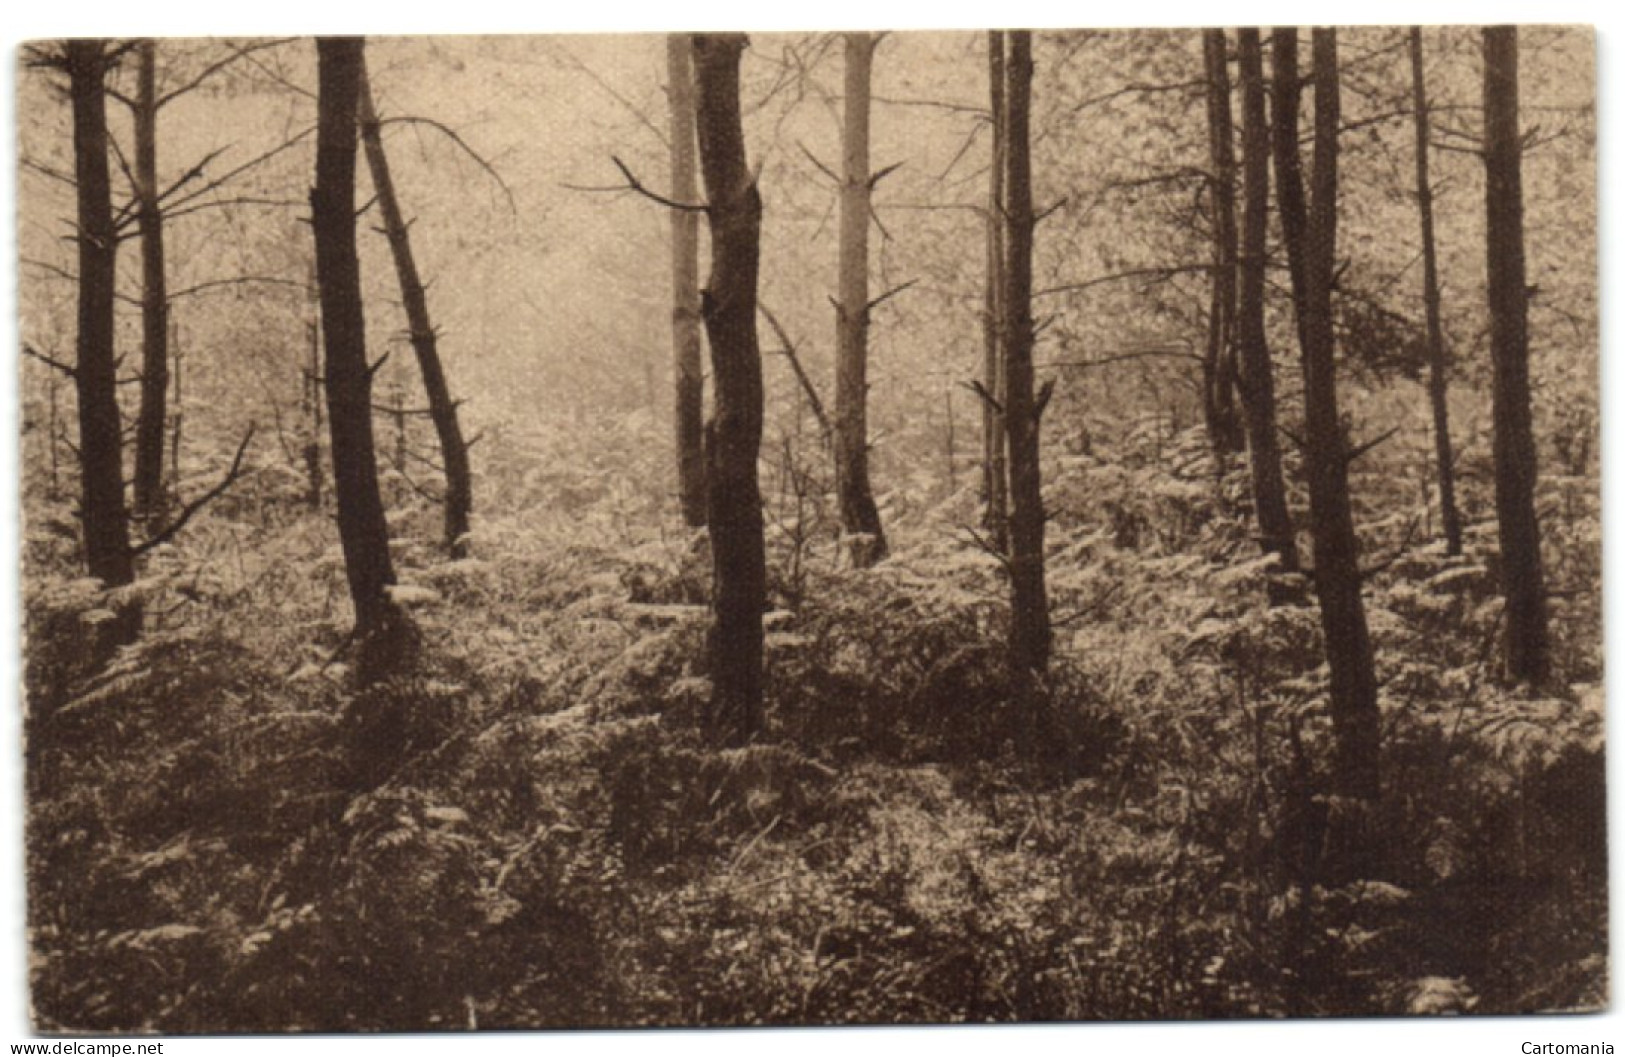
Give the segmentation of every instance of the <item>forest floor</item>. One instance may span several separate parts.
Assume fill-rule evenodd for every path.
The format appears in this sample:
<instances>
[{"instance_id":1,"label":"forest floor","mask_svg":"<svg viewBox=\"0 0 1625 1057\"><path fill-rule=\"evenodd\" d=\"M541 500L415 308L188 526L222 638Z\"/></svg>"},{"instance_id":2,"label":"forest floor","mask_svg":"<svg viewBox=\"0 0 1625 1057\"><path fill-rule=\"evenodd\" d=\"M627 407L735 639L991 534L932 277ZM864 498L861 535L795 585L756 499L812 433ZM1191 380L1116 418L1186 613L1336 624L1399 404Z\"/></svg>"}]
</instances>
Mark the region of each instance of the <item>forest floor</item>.
<instances>
[{"instance_id":1,"label":"forest floor","mask_svg":"<svg viewBox=\"0 0 1625 1057\"><path fill-rule=\"evenodd\" d=\"M140 582L111 601L77 577L71 500L31 494L26 544L30 927L36 1024L47 1030L249 1031L1273 1016L1600 1008L1607 992L1598 496L1595 476L1541 479L1559 684L1543 692L1499 687L1494 670L1500 607L1484 476L1463 475L1472 527L1466 555L1448 559L1379 455L1356 486L1393 490L1363 526L1384 716L1383 797L1364 807L1323 795L1329 734L1316 609L1265 603L1267 570L1245 524L1245 468L1215 481L1199 434L1129 434L1110 452L1056 454L1047 468L1048 552L1056 650L1040 732L1012 706L1001 671L1007 593L999 562L974 543L975 494L898 490L881 498L894 555L869 572L844 568L824 499L792 465L769 471L768 731L748 748L717 748L710 734L703 656L709 576L703 535L677 528L669 498L648 494L664 444L652 427L616 423L570 441L571 456L489 440L471 558L450 562L436 552L437 513L395 481L398 593L423 630L417 668L359 696L348 685L344 569L330 518L301 505L296 471L266 464L150 558ZM147 612L144 638L94 670L81 643L117 602L136 600ZM1355 865L1335 835L1379 835L1380 854Z\"/></svg>"}]
</instances>

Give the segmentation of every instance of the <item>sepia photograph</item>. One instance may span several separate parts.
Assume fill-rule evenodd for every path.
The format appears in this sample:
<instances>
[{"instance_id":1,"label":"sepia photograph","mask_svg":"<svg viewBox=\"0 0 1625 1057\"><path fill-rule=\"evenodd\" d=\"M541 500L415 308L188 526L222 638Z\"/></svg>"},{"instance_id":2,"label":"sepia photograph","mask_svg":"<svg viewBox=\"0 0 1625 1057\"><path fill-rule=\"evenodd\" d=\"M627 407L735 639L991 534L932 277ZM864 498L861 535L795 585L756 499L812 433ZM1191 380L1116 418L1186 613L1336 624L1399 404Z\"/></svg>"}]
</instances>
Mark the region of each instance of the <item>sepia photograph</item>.
<instances>
[{"instance_id":1,"label":"sepia photograph","mask_svg":"<svg viewBox=\"0 0 1625 1057\"><path fill-rule=\"evenodd\" d=\"M748 20L701 32L59 37L13 50L20 807L17 856L29 1025L42 1036L273 1035L1601 1014L1610 1007L1599 286L1597 32L1578 23L751 31ZM1567 1017L1564 1038L1612 1038L1610 1020Z\"/></svg>"}]
</instances>

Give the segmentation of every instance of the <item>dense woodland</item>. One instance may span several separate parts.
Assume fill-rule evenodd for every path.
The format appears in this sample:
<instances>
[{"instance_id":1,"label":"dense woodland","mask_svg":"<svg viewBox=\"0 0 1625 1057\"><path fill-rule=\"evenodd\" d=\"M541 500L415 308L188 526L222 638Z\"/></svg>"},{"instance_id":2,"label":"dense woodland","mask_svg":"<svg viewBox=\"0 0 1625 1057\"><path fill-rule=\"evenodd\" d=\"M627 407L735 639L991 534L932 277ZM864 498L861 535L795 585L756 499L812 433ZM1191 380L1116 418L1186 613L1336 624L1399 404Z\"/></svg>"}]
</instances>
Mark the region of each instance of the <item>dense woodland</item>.
<instances>
[{"instance_id":1,"label":"dense woodland","mask_svg":"<svg viewBox=\"0 0 1625 1057\"><path fill-rule=\"evenodd\" d=\"M29 924L34 1015L41 1029L175 1032L1278 1016L1598 1009L1607 999L1599 509L1593 37L1576 28L1403 28L35 42L18 71Z\"/></svg>"}]
</instances>

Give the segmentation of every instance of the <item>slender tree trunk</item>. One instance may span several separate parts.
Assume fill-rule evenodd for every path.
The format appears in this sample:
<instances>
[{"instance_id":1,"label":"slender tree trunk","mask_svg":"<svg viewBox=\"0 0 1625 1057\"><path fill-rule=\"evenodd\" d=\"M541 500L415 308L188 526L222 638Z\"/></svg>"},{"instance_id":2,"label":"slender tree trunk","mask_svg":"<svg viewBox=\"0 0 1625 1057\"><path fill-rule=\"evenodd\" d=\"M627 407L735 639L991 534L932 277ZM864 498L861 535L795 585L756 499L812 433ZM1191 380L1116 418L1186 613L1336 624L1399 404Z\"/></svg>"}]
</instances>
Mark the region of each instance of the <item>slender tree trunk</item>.
<instances>
[{"instance_id":1,"label":"slender tree trunk","mask_svg":"<svg viewBox=\"0 0 1625 1057\"><path fill-rule=\"evenodd\" d=\"M704 451L702 337L699 288L699 216L690 210L671 210L672 321L675 393L674 421L680 505L685 523L692 528L706 524L706 491ZM674 200L687 203L697 202L699 195L696 164L695 95L689 34L674 33L667 36L671 195Z\"/></svg>"},{"instance_id":2,"label":"slender tree trunk","mask_svg":"<svg viewBox=\"0 0 1625 1057\"><path fill-rule=\"evenodd\" d=\"M77 199L78 303L75 377L78 401L81 508L86 566L89 575L111 588L132 583L134 571L122 470L122 429L116 389L115 324L116 255L118 239L111 207L105 79L109 66L106 42L94 38L68 41L65 59L70 80ZM131 605L122 611L109 632L111 643L130 642L139 631L141 613Z\"/></svg>"},{"instance_id":3,"label":"slender tree trunk","mask_svg":"<svg viewBox=\"0 0 1625 1057\"><path fill-rule=\"evenodd\" d=\"M1293 275L1302 279L1299 322L1305 390L1306 459L1310 493L1315 579L1329 668L1334 746L1333 790L1344 797L1371 798L1378 794L1380 719L1372 650L1361 594L1361 577L1348 483L1348 456L1337 403L1332 305L1336 243L1340 93L1335 29L1313 30L1315 105L1312 192L1305 228L1286 237ZM1275 126L1277 158L1297 153L1297 90L1282 91L1296 81L1296 30L1275 30L1275 50L1278 107ZM1283 206L1291 197L1303 203L1301 184L1294 193L1288 186L1299 174L1290 166L1276 175Z\"/></svg>"},{"instance_id":4,"label":"slender tree trunk","mask_svg":"<svg viewBox=\"0 0 1625 1057\"><path fill-rule=\"evenodd\" d=\"M1412 72L1416 144L1416 179L1423 254L1423 282L1427 332L1429 372L1428 388L1433 420L1441 516L1447 544L1447 555L1454 556L1462 553L1462 530L1455 497L1454 462L1448 422L1447 385L1447 363L1441 316L1441 296L1438 277L1432 191L1429 174L1430 115L1425 84L1421 27L1411 27L1409 45Z\"/></svg>"},{"instance_id":5,"label":"slender tree trunk","mask_svg":"<svg viewBox=\"0 0 1625 1057\"><path fill-rule=\"evenodd\" d=\"M322 348L323 342L320 313L320 294L315 261L312 257L306 292L306 331L308 359L303 372L303 396L306 414L307 436L302 452L307 478L306 502L314 510L321 509L323 490L322 450L321 439L324 426L323 417L322 381L324 377Z\"/></svg>"},{"instance_id":6,"label":"slender tree trunk","mask_svg":"<svg viewBox=\"0 0 1625 1057\"><path fill-rule=\"evenodd\" d=\"M1265 326L1265 288L1267 257L1269 134L1265 110L1265 91L1259 30L1238 30L1238 61L1243 100L1243 173L1245 185L1240 252L1240 284L1237 323L1240 392L1250 463L1256 517L1262 550L1279 556L1279 570L1288 574L1299 571L1295 532L1287 502L1277 435L1273 373Z\"/></svg>"},{"instance_id":7,"label":"slender tree trunk","mask_svg":"<svg viewBox=\"0 0 1625 1057\"><path fill-rule=\"evenodd\" d=\"M1300 349L1306 345L1304 335L1306 279L1305 253L1301 251L1307 239L1308 219L1298 141L1302 83L1298 61L1298 34L1296 29L1279 27L1271 33L1272 47L1271 109L1272 131L1271 143L1276 179L1276 194L1283 245L1287 248L1288 272Z\"/></svg>"},{"instance_id":8,"label":"slender tree trunk","mask_svg":"<svg viewBox=\"0 0 1625 1057\"><path fill-rule=\"evenodd\" d=\"M1234 399L1238 380L1236 345L1237 288L1236 169L1230 83L1224 30L1211 28L1203 33L1207 93L1213 234L1208 347L1204 363L1204 415L1215 459L1222 470L1230 455L1243 449L1244 435Z\"/></svg>"},{"instance_id":9,"label":"slender tree trunk","mask_svg":"<svg viewBox=\"0 0 1625 1057\"><path fill-rule=\"evenodd\" d=\"M1497 514L1501 540L1503 589L1506 599L1506 673L1512 680L1542 683L1550 674L1549 645L1540 535L1534 500L1537 462L1530 403L1528 331L1519 120L1518 43L1516 27L1504 26L1483 29L1488 292L1493 383L1494 454Z\"/></svg>"},{"instance_id":10,"label":"slender tree trunk","mask_svg":"<svg viewBox=\"0 0 1625 1057\"><path fill-rule=\"evenodd\" d=\"M311 198L326 366L325 378L338 522L351 597L355 609L359 684L366 686L401 668L412 637L410 624L389 597L388 589L395 581L378 478L372 418L372 369L367 360L356 234L355 189L358 105L363 78L363 42L361 38L322 38L318 40L318 116L316 173Z\"/></svg>"},{"instance_id":11,"label":"slender tree trunk","mask_svg":"<svg viewBox=\"0 0 1625 1057\"><path fill-rule=\"evenodd\" d=\"M842 190L840 196L839 279L834 436L837 499L843 530L848 536L853 565L863 569L885 557L886 542L871 487L868 468L867 381L869 307L868 280L868 240L871 187L869 148L871 70L876 37L868 32L845 34L845 75Z\"/></svg>"},{"instance_id":12,"label":"slender tree trunk","mask_svg":"<svg viewBox=\"0 0 1625 1057\"><path fill-rule=\"evenodd\" d=\"M696 34L693 38L699 152L707 198L712 257L710 277L702 298L702 313L711 352L714 393L712 417L707 430L707 513L714 563L714 619L710 644L714 714L730 740L742 744L755 736L762 727L763 637L762 615L765 604L765 549L757 464L763 427L763 389L760 351L755 325L760 250L761 198L746 162L739 89L740 58L747 39L741 34Z\"/></svg>"},{"instance_id":13,"label":"slender tree trunk","mask_svg":"<svg viewBox=\"0 0 1625 1057\"><path fill-rule=\"evenodd\" d=\"M184 416L184 360L175 330L172 325L169 344L171 350L172 370L174 387L173 402L174 412L171 416L169 443L170 480L178 480L180 475L180 456L183 440Z\"/></svg>"},{"instance_id":14,"label":"slender tree trunk","mask_svg":"<svg viewBox=\"0 0 1625 1057\"><path fill-rule=\"evenodd\" d=\"M163 217L160 205L156 155L157 96L156 91L155 42L147 39L139 45L136 105L133 109L135 148L134 171L142 266L142 364L134 472L135 514L154 523L163 520L165 497L163 475L168 377L168 298L166 286Z\"/></svg>"},{"instance_id":15,"label":"slender tree trunk","mask_svg":"<svg viewBox=\"0 0 1625 1057\"><path fill-rule=\"evenodd\" d=\"M429 413L437 435L445 476L443 545L453 559L467 556L472 500L472 480L468 448L461 431L456 402L452 398L428 308L425 289L418 272L409 236L383 146L381 129L362 56L358 104L360 132L386 234L391 250L408 325L409 338L422 376Z\"/></svg>"},{"instance_id":16,"label":"slender tree trunk","mask_svg":"<svg viewBox=\"0 0 1625 1057\"><path fill-rule=\"evenodd\" d=\"M994 548L1000 553L1008 553L1008 480L1006 426L1002 411L1005 395L1003 341L1004 315L1002 301L1005 279L1004 212L1005 140L1005 33L995 30L987 33L989 68L991 140L988 199L986 213L986 272L984 302L984 344L982 420L985 512L984 525Z\"/></svg>"},{"instance_id":17,"label":"slender tree trunk","mask_svg":"<svg viewBox=\"0 0 1625 1057\"><path fill-rule=\"evenodd\" d=\"M1034 328L1031 308L1033 215L1029 146L1030 89L1033 72L1030 31L1010 31L1006 95L1006 278L1004 295L1006 379L1005 411L1010 464L1010 573L1012 592L1011 669L1019 684L1043 675L1047 668L1051 645L1044 562L1045 513L1042 506L1039 433L1042 401L1035 398L1033 363Z\"/></svg>"}]
</instances>

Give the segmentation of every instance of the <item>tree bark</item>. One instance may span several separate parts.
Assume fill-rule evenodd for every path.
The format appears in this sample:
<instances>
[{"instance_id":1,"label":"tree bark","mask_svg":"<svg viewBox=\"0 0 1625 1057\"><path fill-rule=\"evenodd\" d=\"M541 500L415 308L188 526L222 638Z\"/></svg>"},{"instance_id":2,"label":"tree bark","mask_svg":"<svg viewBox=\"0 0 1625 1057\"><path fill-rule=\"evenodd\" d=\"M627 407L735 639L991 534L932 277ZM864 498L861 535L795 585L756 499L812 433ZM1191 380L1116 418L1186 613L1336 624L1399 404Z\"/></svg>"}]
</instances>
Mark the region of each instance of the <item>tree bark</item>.
<instances>
[{"instance_id":1,"label":"tree bark","mask_svg":"<svg viewBox=\"0 0 1625 1057\"><path fill-rule=\"evenodd\" d=\"M1010 660L1013 676L1022 684L1046 673L1051 647L1044 560L1045 513L1042 506L1039 433L1042 403L1034 397L1032 291L1032 249L1034 228L1029 147L1030 89L1033 71L1030 31L1010 31L1006 73L1006 277L1004 289L1005 409L1010 475L1010 573L1012 593Z\"/></svg>"},{"instance_id":2,"label":"tree bark","mask_svg":"<svg viewBox=\"0 0 1625 1057\"><path fill-rule=\"evenodd\" d=\"M1241 401L1249 455L1255 510L1262 550L1278 556L1280 572L1295 573L1299 567L1295 532L1287 502L1277 435L1273 373L1265 326L1265 294L1267 258L1269 135L1265 110L1265 91L1259 30L1238 30L1238 62L1243 101L1243 171L1245 191L1242 221L1237 332Z\"/></svg>"},{"instance_id":3,"label":"tree bark","mask_svg":"<svg viewBox=\"0 0 1625 1057\"><path fill-rule=\"evenodd\" d=\"M429 313L424 284L420 279L410 241L409 227L403 216L382 141L381 128L362 55L358 95L359 128L387 238L390 245L408 327L409 339L422 376L430 418L436 431L445 475L443 544L451 558L466 558L472 506L472 480L468 449L438 350L437 335ZM398 440L404 440L404 423L398 423Z\"/></svg>"},{"instance_id":4,"label":"tree bark","mask_svg":"<svg viewBox=\"0 0 1625 1057\"><path fill-rule=\"evenodd\" d=\"M849 549L854 566L864 569L885 557L886 543L869 477L867 420L868 302L868 241L871 183L869 148L871 70L876 38L871 33L849 33L845 35L843 162L840 208L834 444L837 498L843 532L849 537Z\"/></svg>"},{"instance_id":5,"label":"tree bark","mask_svg":"<svg viewBox=\"0 0 1625 1057\"><path fill-rule=\"evenodd\" d=\"M1205 421L1215 458L1222 470L1230 455L1243 449L1244 436L1236 405L1237 372L1236 335L1237 289L1236 169L1230 83L1224 30L1211 28L1203 33L1209 139L1210 181L1213 232L1208 345L1203 365Z\"/></svg>"},{"instance_id":6,"label":"tree bark","mask_svg":"<svg viewBox=\"0 0 1625 1057\"><path fill-rule=\"evenodd\" d=\"M156 152L157 101L155 42L147 39L138 46L137 95L132 109L135 145L134 170L142 269L142 363L134 467L134 503L136 516L154 522L162 521L166 499L163 475L169 376L168 319L163 220L159 197Z\"/></svg>"},{"instance_id":7,"label":"tree bark","mask_svg":"<svg viewBox=\"0 0 1625 1057\"><path fill-rule=\"evenodd\" d=\"M1493 382L1494 459L1496 482L1496 507L1501 541L1503 590L1506 600L1506 675L1515 681L1545 682L1550 672L1548 631L1539 527L1534 502L1537 461L1530 402L1526 269L1524 252L1518 71L1518 40L1515 26L1483 29L1488 298Z\"/></svg>"},{"instance_id":8,"label":"tree bark","mask_svg":"<svg viewBox=\"0 0 1625 1057\"><path fill-rule=\"evenodd\" d=\"M982 415L984 494L985 502L984 525L993 547L1001 554L1008 554L1008 480L1006 427L1002 410L1005 397L1003 339L1004 316L1002 302L1005 277L1004 214L1005 136L1005 33L995 30L987 32L989 67L991 141L988 198L986 210L986 251L983 332L984 346Z\"/></svg>"},{"instance_id":9,"label":"tree bark","mask_svg":"<svg viewBox=\"0 0 1625 1057\"><path fill-rule=\"evenodd\" d=\"M1293 276L1301 281L1299 327L1305 388L1305 451L1310 494L1315 579L1329 668L1334 746L1333 789L1338 795L1369 799L1378 795L1380 722L1372 648L1362 600L1358 550L1348 486L1348 455L1337 403L1332 305L1336 242L1340 92L1335 29L1313 30L1315 108L1312 186L1305 226L1288 232L1286 240ZM1297 153L1297 91L1289 88L1296 80L1296 30L1275 30L1277 99L1287 104L1277 109L1275 130L1277 162ZM1287 200L1305 201L1300 184L1295 191L1289 185L1299 176L1295 166L1277 173L1284 232Z\"/></svg>"},{"instance_id":10,"label":"tree bark","mask_svg":"<svg viewBox=\"0 0 1625 1057\"><path fill-rule=\"evenodd\" d=\"M699 151L707 197L712 261L707 287L702 296L702 313L711 352L714 393L712 417L707 430L707 514L714 562L713 623L710 640L714 716L731 742L744 743L755 737L762 727L763 625L766 574L762 511L757 467L763 424L763 389L760 350L755 326L760 251L761 197L746 162L739 89L740 58L747 39L742 34L695 34L693 40Z\"/></svg>"},{"instance_id":11,"label":"tree bark","mask_svg":"<svg viewBox=\"0 0 1625 1057\"><path fill-rule=\"evenodd\" d=\"M1462 553L1462 529L1455 496L1454 461L1448 423L1447 383L1447 363L1441 316L1441 295L1438 276L1432 193L1429 172L1430 138L1430 115L1425 83L1421 27L1411 27L1409 45L1413 84L1417 195L1423 254L1423 287L1426 318L1429 373L1428 388L1433 420L1441 516L1449 556L1456 556Z\"/></svg>"},{"instance_id":12,"label":"tree bark","mask_svg":"<svg viewBox=\"0 0 1625 1057\"><path fill-rule=\"evenodd\" d=\"M677 471L680 504L685 524L693 528L705 525L706 507L703 407L702 334L699 289L699 217L692 210L670 210L673 308L672 319L675 403L674 412ZM674 33L667 36L671 195L676 202L691 203L699 197L696 163L695 94L689 34Z\"/></svg>"},{"instance_id":13,"label":"tree bark","mask_svg":"<svg viewBox=\"0 0 1625 1057\"><path fill-rule=\"evenodd\" d=\"M110 63L105 40L85 39L68 41L65 56L70 83L77 196L78 295L75 379L78 403L81 510L87 573L110 588L132 583L134 571L122 470L122 429L116 389L115 326L116 255L118 240L111 205L105 79ZM139 630L141 615L136 606L123 609L109 632L112 643L131 641Z\"/></svg>"},{"instance_id":14,"label":"tree bark","mask_svg":"<svg viewBox=\"0 0 1625 1057\"><path fill-rule=\"evenodd\" d=\"M355 611L358 652L357 679L365 687L399 668L411 639L410 624L389 597L388 588L395 582L386 521L379 488L372 420L372 369L367 360L356 234L355 186L359 100L363 77L363 41L359 38L322 38L318 40L318 120L315 182L311 197L319 293L326 362L325 381L338 523L350 592Z\"/></svg>"}]
</instances>

